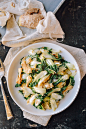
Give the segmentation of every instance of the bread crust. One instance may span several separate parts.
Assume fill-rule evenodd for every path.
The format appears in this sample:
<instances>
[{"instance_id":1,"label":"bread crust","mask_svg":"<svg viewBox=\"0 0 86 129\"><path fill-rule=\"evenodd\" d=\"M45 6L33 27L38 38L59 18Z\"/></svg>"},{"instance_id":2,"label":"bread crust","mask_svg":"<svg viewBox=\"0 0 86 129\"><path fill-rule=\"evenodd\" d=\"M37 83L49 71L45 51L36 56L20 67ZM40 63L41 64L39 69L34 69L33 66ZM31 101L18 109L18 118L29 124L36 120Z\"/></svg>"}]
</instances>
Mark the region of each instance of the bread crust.
<instances>
[{"instance_id":1,"label":"bread crust","mask_svg":"<svg viewBox=\"0 0 86 129\"><path fill-rule=\"evenodd\" d=\"M26 27L31 29L35 29L38 24L40 20L44 19L43 15L41 14L40 9L34 8L33 9L29 9L24 13L26 14L21 15L19 18L19 26L21 26Z\"/></svg>"}]
</instances>

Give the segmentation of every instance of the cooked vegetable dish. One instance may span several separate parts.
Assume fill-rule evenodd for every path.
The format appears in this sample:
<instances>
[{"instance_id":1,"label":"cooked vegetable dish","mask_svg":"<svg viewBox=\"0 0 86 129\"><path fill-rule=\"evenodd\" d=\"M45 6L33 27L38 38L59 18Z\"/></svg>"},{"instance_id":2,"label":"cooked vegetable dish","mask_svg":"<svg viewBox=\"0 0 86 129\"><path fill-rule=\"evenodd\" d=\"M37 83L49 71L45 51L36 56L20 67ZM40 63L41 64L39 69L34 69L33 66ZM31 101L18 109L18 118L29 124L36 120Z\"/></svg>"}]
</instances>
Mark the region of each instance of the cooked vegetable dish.
<instances>
[{"instance_id":1,"label":"cooked vegetable dish","mask_svg":"<svg viewBox=\"0 0 86 129\"><path fill-rule=\"evenodd\" d=\"M31 50L28 51L28 56L24 57L20 60L20 68L18 68L18 76L16 80L16 84L15 87L20 87L20 88L19 92L23 95L27 102L27 104L30 104L37 108L42 110L51 109L54 111L58 108L61 99L63 99L68 92L73 88L75 82L74 77L75 76L77 72L74 65L67 61L59 54L62 51L57 51L53 49L51 49L47 47L42 47L40 48L39 48Z\"/></svg>"}]
</instances>

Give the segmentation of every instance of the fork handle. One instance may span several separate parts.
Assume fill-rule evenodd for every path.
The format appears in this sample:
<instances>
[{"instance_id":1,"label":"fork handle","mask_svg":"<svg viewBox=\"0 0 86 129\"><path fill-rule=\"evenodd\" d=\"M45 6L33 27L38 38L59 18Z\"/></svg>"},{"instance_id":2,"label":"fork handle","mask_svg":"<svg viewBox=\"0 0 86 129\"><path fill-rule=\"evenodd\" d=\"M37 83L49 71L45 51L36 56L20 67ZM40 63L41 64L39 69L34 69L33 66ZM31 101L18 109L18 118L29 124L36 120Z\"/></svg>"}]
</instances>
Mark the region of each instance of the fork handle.
<instances>
[{"instance_id":1,"label":"fork handle","mask_svg":"<svg viewBox=\"0 0 86 129\"><path fill-rule=\"evenodd\" d=\"M5 108L7 117L7 120L11 119L13 116L10 108L7 100L5 92L3 87L2 80L1 81L1 88L4 101Z\"/></svg>"}]
</instances>

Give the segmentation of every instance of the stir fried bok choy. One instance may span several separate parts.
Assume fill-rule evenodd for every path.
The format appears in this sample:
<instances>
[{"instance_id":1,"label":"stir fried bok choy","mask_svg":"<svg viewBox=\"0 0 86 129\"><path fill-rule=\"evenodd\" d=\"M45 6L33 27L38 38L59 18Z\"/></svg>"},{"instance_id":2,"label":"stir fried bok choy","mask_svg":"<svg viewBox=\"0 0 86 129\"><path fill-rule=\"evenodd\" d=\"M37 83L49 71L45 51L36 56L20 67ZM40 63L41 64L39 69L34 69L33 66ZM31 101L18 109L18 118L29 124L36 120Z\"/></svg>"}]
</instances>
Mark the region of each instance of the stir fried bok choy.
<instances>
[{"instance_id":1,"label":"stir fried bok choy","mask_svg":"<svg viewBox=\"0 0 86 129\"><path fill-rule=\"evenodd\" d=\"M22 58L20 61L20 68L18 68L18 75L16 79L16 82L15 87L19 87L20 88L19 93L21 93L23 96L25 100L26 98L27 103L32 105L36 108L43 110L49 109L48 110L52 109L54 111L57 109L60 103L61 99L63 99L68 92L72 89L75 83L74 76L75 76L77 72L75 66L71 63L67 61L62 57L60 53L62 51L58 50L55 50L51 48L45 47L40 47L42 48L32 49L28 51L28 55L26 57L22 57Z\"/></svg>"}]
</instances>

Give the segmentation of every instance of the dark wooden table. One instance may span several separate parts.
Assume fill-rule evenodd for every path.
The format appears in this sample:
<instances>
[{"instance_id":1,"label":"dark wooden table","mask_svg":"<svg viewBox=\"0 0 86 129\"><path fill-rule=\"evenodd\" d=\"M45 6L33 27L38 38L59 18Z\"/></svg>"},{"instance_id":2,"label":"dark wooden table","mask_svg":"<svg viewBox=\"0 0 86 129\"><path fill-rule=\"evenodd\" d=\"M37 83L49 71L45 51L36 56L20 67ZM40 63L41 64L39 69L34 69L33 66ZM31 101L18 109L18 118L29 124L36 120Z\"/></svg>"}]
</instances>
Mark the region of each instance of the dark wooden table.
<instances>
[{"instance_id":1,"label":"dark wooden table","mask_svg":"<svg viewBox=\"0 0 86 129\"><path fill-rule=\"evenodd\" d=\"M82 79L81 83L81 87L78 95L75 100L71 105L70 107L69 107L64 111L60 113L53 116L52 117L46 127L44 127L29 120L23 118L22 112L18 106L14 103L9 94L7 88L6 83L4 84L6 93L9 103L14 115L14 118L8 121L6 119L6 115L3 100L0 88L0 129L26 129L30 128L45 129L86 129L86 76ZM59 20L64 31L66 35L65 36L65 40L62 42L65 44L83 49L84 49L86 53L86 0L66 0L56 14L57 19ZM4 47L1 43L0 45L0 57L4 62L4 60L9 49L8 47ZM3 81L5 82L5 80L3 77Z\"/></svg>"}]
</instances>

